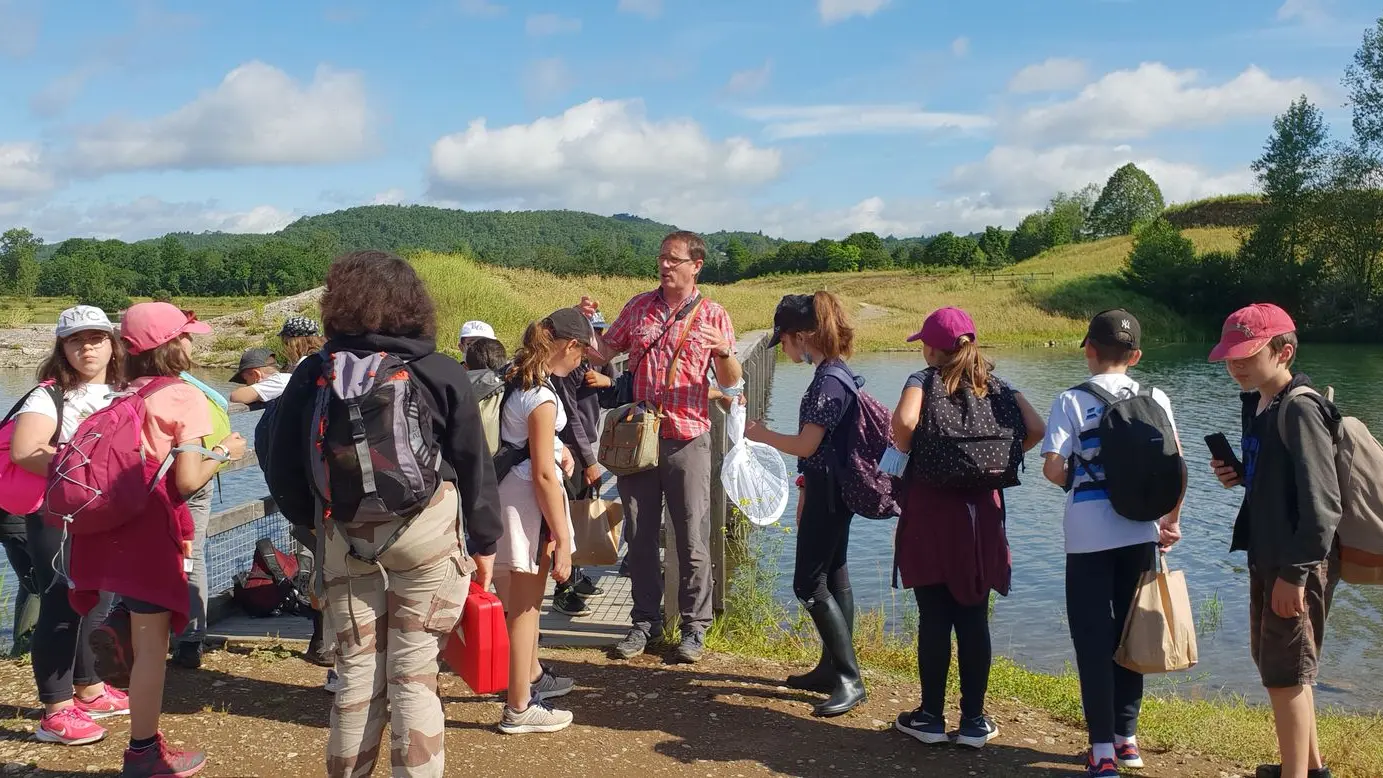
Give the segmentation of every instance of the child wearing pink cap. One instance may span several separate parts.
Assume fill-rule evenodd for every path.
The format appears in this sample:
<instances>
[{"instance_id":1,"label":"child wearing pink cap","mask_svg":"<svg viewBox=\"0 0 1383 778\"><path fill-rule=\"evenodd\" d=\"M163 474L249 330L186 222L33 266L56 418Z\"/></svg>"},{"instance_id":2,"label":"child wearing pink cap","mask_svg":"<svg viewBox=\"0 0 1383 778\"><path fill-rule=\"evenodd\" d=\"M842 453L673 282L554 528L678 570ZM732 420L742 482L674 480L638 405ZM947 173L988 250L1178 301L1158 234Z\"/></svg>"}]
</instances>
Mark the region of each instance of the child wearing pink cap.
<instances>
[{"instance_id":1,"label":"child wearing pink cap","mask_svg":"<svg viewBox=\"0 0 1383 778\"><path fill-rule=\"evenodd\" d=\"M134 516L107 532L72 536L72 602L78 613L90 610L102 590L120 597L104 623L91 634L98 670L107 681L128 679L131 720L129 748L125 752L122 776L190 776L202 771L207 760L203 752L172 749L158 731L170 630L180 631L189 619L188 574L194 526L185 501L208 483L223 460L242 457L246 440L233 433L208 456L200 440L213 431L206 396L194 386L178 380L147 395L145 420L141 438L146 456L162 461L177 451L165 483L159 481L143 515ZM129 355L126 367L132 392L160 377L175 378L192 367L190 335L210 333L210 327L168 303L154 302L134 305L123 316L120 335Z\"/></svg>"},{"instance_id":2,"label":"child wearing pink cap","mask_svg":"<svg viewBox=\"0 0 1383 778\"><path fill-rule=\"evenodd\" d=\"M1334 436L1342 420L1334 405L1312 389L1309 377L1291 372L1299 348L1294 321L1283 309L1273 304L1254 304L1236 311L1225 321L1220 342L1211 350L1210 361L1225 361L1228 373L1242 390L1242 468L1215 459L1211 465L1224 488L1244 487L1244 499L1234 525L1231 551L1247 550L1250 582L1250 650L1272 704L1282 764L1259 766L1258 778L1329 778L1318 744L1313 693L1329 607L1339 576L1339 549L1334 532L1341 518L1341 501L1336 469Z\"/></svg>"},{"instance_id":3,"label":"child wearing pink cap","mask_svg":"<svg viewBox=\"0 0 1383 778\"><path fill-rule=\"evenodd\" d=\"M895 567L904 587L912 589L919 607L918 658L922 695L920 708L898 715L895 728L927 745L950 741L978 749L998 735L998 728L983 712L992 657L988 618L989 592L1009 593L1011 558L1004 528L1005 508L1001 488L993 488L990 477L977 480L966 473L972 452L1004 474L992 480L1016 485L1021 454L1041 441L1043 421L1023 395L993 374L993 364L980 352L972 318L960 308L948 307L933 312L908 342L921 341L927 368L908 377L892 420L894 449L909 453L909 465L903 473L906 495L895 538ZM954 631L961 691L959 728L951 733L946 726L945 699ZM983 452L959 441L978 431L993 438Z\"/></svg>"}]
</instances>

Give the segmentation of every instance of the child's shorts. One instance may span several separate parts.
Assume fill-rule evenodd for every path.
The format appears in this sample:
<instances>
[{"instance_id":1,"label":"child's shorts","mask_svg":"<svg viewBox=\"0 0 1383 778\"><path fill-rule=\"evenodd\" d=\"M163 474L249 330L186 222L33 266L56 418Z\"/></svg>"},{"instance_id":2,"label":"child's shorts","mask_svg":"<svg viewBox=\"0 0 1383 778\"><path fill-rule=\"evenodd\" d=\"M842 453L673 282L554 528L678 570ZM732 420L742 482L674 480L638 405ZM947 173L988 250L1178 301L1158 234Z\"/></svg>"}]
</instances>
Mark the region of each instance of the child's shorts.
<instances>
[{"instance_id":1,"label":"child's shorts","mask_svg":"<svg viewBox=\"0 0 1383 778\"><path fill-rule=\"evenodd\" d=\"M1272 592L1278 578L1275 570L1263 571L1254 568L1250 569L1250 648L1264 687L1269 689L1313 685L1317 677L1320 653L1324 638L1325 626L1335 587L1339 579L1338 552L1332 552L1329 558L1309 574L1305 583L1305 613L1293 618L1282 619L1272 610Z\"/></svg>"}]
</instances>

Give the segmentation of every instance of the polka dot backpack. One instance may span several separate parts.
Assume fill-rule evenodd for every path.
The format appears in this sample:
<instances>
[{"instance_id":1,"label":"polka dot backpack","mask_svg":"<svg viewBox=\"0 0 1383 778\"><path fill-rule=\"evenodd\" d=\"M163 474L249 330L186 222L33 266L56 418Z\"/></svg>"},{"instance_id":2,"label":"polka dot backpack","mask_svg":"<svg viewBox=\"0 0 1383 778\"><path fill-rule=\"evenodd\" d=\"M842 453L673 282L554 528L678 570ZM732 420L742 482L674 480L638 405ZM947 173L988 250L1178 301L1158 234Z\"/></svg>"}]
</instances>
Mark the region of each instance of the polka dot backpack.
<instances>
[{"instance_id":1,"label":"polka dot backpack","mask_svg":"<svg viewBox=\"0 0 1383 778\"><path fill-rule=\"evenodd\" d=\"M1001 489L1018 485L1024 454L1022 443L1026 431L1015 393L1010 387L991 377L985 398L977 397L969 386L962 386L955 394L949 394L935 367L921 372L924 391L923 415L915 431L909 461L911 472L927 484L952 489Z\"/></svg>"}]
</instances>

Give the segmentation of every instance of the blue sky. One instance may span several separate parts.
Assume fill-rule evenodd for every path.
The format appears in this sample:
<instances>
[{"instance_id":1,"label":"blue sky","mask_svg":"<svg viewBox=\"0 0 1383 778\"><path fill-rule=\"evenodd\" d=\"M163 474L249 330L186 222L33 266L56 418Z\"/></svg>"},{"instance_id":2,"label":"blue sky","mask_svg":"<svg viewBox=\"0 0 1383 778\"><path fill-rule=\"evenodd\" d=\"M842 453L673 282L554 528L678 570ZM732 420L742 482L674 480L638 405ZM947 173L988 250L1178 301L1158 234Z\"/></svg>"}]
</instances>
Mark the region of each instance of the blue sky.
<instances>
[{"instance_id":1,"label":"blue sky","mask_svg":"<svg viewBox=\"0 0 1383 778\"><path fill-rule=\"evenodd\" d=\"M840 236L862 229L903 236L1013 224L1056 192L1098 182L1127 160L1145 166L1173 201L1252 188L1248 167L1270 131L1271 119L1299 94L1310 94L1342 132L1348 126L1339 76L1379 8L1361 0L756 0L752 3L714 0L426 0L391 3L343 0L213 3L160 0L0 0L0 227L24 224L50 241L81 234L137 239L173 230L273 231L300 216L375 202L515 209L562 207L604 213L631 212L698 230L749 229L794 238Z\"/></svg>"}]
</instances>

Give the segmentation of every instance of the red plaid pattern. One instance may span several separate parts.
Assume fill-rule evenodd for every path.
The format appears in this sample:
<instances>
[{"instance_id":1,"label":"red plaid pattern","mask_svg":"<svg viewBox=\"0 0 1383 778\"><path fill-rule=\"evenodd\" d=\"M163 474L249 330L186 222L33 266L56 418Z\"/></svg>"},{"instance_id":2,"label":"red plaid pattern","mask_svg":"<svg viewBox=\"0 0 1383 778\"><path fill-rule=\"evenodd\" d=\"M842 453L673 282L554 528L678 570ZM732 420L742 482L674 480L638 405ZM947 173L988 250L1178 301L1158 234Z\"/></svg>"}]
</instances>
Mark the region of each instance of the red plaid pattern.
<instances>
[{"instance_id":1,"label":"red plaid pattern","mask_svg":"<svg viewBox=\"0 0 1383 778\"><path fill-rule=\"evenodd\" d=\"M678 440L692 440L710 430L709 407L710 368L713 355L696 328L703 324L721 330L733 348L735 340L731 320L722 305L706 299L694 318L689 315L667 327L666 335L662 335L664 328L677 312L668 308L660 289L636 296L628 302L603 337L604 342L616 351L628 353L630 369L637 369L634 378L634 400L660 406L665 414L660 433L663 437ZM668 367L679 340L690 328L669 388L665 384Z\"/></svg>"}]
</instances>

